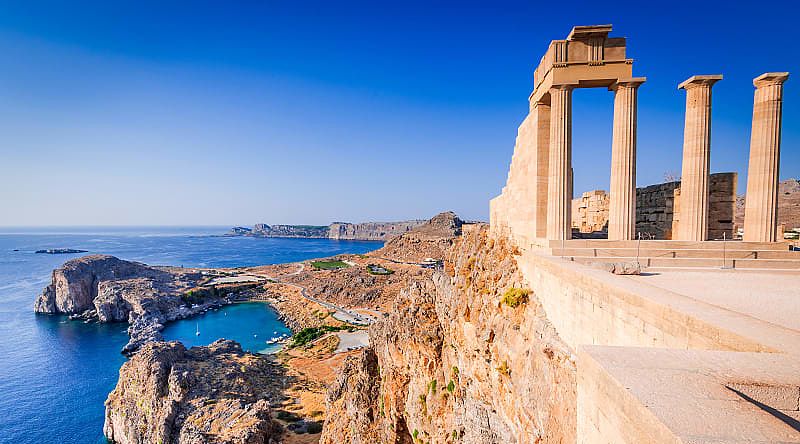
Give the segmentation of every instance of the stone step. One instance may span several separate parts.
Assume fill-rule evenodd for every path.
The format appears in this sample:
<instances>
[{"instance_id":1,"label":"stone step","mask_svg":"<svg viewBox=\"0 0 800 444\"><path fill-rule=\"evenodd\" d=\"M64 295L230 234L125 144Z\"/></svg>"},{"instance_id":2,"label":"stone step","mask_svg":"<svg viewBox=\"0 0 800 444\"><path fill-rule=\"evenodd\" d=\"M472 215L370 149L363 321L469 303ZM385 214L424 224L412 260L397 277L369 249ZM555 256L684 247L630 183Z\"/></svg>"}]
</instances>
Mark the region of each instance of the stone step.
<instances>
[{"instance_id":1,"label":"stone step","mask_svg":"<svg viewBox=\"0 0 800 444\"><path fill-rule=\"evenodd\" d=\"M592 239L572 239L563 241L557 240L549 240L549 248L572 248L637 248L637 242L640 248L655 249L724 249L731 250L758 250L789 251L788 243L784 242L776 242L772 243L768 242L722 241L705 241L701 242L689 241L667 240L643 240L639 241L633 240L624 241L620 240Z\"/></svg>"},{"instance_id":2,"label":"stone step","mask_svg":"<svg viewBox=\"0 0 800 444\"><path fill-rule=\"evenodd\" d=\"M643 267L648 268L654 267L661 268L720 268L723 264L721 259L699 258L644 258L640 257L639 262ZM724 265L731 268L762 269L766 270L773 269L779 269L800 270L800 259L727 259ZM593 263L610 263L624 261L635 261L635 258L608 257L571 257L574 261L586 264Z\"/></svg>"},{"instance_id":3,"label":"stone step","mask_svg":"<svg viewBox=\"0 0 800 444\"><path fill-rule=\"evenodd\" d=\"M767 250L713 249L664 249L642 248L638 250L638 257L661 258L720 258L725 257L729 259L800 259L800 252L786 250L786 251ZM589 257L608 257L633 258L637 256L637 249L633 248L552 248L550 253L554 256Z\"/></svg>"}]
</instances>

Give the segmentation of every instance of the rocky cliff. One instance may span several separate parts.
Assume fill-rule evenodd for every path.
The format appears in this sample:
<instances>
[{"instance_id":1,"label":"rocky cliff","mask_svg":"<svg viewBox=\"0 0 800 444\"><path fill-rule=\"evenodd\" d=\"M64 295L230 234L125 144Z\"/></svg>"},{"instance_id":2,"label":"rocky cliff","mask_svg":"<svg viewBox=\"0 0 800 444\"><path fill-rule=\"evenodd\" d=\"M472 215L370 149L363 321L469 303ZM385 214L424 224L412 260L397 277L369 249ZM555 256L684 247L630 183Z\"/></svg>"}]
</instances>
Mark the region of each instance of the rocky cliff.
<instances>
[{"instance_id":1,"label":"rocky cliff","mask_svg":"<svg viewBox=\"0 0 800 444\"><path fill-rule=\"evenodd\" d=\"M575 442L576 372L574 357L546 319L535 290L525 288L515 264L512 249L502 241L489 239L487 226L471 226L446 255L445 270L415 277L396 300L388 318L372 326L370 333L371 347L358 356L347 361L328 395L327 417L321 443L516 443Z\"/></svg>"},{"instance_id":2,"label":"rocky cliff","mask_svg":"<svg viewBox=\"0 0 800 444\"><path fill-rule=\"evenodd\" d=\"M107 439L120 444L167 444L171 443L194 444L212 443L227 444L264 444L278 442L281 430L272 420L270 404L277 395L276 381L280 381L280 370L264 357L244 352L234 341L219 340L206 347L195 347L188 349L178 342L161 342L149 344L122 366L118 383L107 399L104 432Z\"/></svg>"},{"instance_id":3,"label":"rocky cliff","mask_svg":"<svg viewBox=\"0 0 800 444\"><path fill-rule=\"evenodd\" d=\"M418 263L423 261L427 258L442 260L450 249L455 239L460 236L464 223L454 212L443 212L422 224L403 234L388 241L384 247L376 251L374 255L391 258L395 260Z\"/></svg>"},{"instance_id":4,"label":"rocky cliff","mask_svg":"<svg viewBox=\"0 0 800 444\"><path fill-rule=\"evenodd\" d=\"M329 227L329 237L333 239L348 240L365 240L384 241L395 237L407 232L427 221L421 220L409 220L411 221L391 222L346 223L340 222L334 222Z\"/></svg>"},{"instance_id":5,"label":"rocky cliff","mask_svg":"<svg viewBox=\"0 0 800 444\"><path fill-rule=\"evenodd\" d=\"M196 288L204 278L198 271L174 267L152 267L140 263L122 260L109 255L90 255L68 261L53 272L51 282L36 299L33 310L38 313L69 314L73 318L101 322L129 322L130 341L122 351L127 354L134 352L144 343L161 340L161 331L165 322L192 316L212 306L217 306L231 302L227 294L237 290L219 291L213 287Z\"/></svg>"},{"instance_id":6,"label":"rocky cliff","mask_svg":"<svg viewBox=\"0 0 800 444\"><path fill-rule=\"evenodd\" d=\"M344 240L357 240L384 241L395 237L407 232L420 225L424 224L426 220L411 220L395 222L373 222L357 223L335 222L327 226L297 225L278 225L256 224L252 229L244 227L234 227L228 232L228 236L276 237L299 238L326 238Z\"/></svg>"},{"instance_id":7,"label":"rocky cliff","mask_svg":"<svg viewBox=\"0 0 800 444\"><path fill-rule=\"evenodd\" d=\"M250 232L244 234L260 237L278 237L301 238L327 238L329 235L329 227L325 226L295 225L278 225L256 224Z\"/></svg>"}]
</instances>

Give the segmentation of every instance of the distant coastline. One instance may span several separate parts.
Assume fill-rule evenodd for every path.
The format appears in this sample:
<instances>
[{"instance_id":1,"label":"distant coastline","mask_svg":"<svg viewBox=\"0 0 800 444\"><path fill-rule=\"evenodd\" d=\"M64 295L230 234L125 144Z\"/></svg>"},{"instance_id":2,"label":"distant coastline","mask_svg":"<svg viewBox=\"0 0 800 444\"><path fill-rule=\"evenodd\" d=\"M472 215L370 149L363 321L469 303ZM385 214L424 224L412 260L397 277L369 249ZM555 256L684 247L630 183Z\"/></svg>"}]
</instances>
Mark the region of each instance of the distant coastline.
<instances>
[{"instance_id":1,"label":"distant coastline","mask_svg":"<svg viewBox=\"0 0 800 444\"><path fill-rule=\"evenodd\" d=\"M271 225L260 223L250 227L236 226L223 236L240 236L264 238L294 238L373 241L386 241L410 231L426 222L426 220L408 220L392 222L368 222L360 223L334 222L327 226L307 225Z\"/></svg>"}]
</instances>

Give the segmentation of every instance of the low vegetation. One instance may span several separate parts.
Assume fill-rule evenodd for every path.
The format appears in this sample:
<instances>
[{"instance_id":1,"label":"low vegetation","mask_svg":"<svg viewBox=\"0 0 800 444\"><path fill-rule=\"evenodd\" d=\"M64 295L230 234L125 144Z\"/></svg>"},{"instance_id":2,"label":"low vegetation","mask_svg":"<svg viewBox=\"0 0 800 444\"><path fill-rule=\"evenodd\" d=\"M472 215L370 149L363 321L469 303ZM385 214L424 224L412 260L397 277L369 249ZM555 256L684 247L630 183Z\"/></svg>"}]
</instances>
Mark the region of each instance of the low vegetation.
<instances>
[{"instance_id":1,"label":"low vegetation","mask_svg":"<svg viewBox=\"0 0 800 444\"><path fill-rule=\"evenodd\" d=\"M348 264L342 261L336 260L331 261L315 261L311 263L312 267L317 270L333 270L347 268L350 266Z\"/></svg>"},{"instance_id":2,"label":"low vegetation","mask_svg":"<svg viewBox=\"0 0 800 444\"><path fill-rule=\"evenodd\" d=\"M327 332L335 332L347 329L349 327L341 326L324 325L320 327L309 327L305 328L293 336L290 347L296 347L305 345L317 339Z\"/></svg>"},{"instance_id":3,"label":"low vegetation","mask_svg":"<svg viewBox=\"0 0 800 444\"><path fill-rule=\"evenodd\" d=\"M502 299L502 303L512 308L515 308L522 304L526 303L531 292L527 289L512 287L507 290L504 294Z\"/></svg>"}]
</instances>

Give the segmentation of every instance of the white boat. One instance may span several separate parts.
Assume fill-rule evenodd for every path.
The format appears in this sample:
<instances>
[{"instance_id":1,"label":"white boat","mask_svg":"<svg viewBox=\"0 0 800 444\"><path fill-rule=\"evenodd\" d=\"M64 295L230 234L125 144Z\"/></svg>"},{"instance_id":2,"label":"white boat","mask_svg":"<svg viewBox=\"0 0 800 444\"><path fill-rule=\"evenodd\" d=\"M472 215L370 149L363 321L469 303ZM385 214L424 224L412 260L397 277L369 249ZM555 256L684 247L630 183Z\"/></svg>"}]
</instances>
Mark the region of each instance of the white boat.
<instances>
[{"instance_id":1,"label":"white boat","mask_svg":"<svg viewBox=\"0 0 800 444\"><path fill-rule=\"evenodd\" d=\"M200 334L199 327L199 323L196 323L196 336L199 336Z\"/></svg>"}]
</instances>

